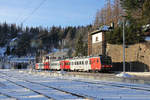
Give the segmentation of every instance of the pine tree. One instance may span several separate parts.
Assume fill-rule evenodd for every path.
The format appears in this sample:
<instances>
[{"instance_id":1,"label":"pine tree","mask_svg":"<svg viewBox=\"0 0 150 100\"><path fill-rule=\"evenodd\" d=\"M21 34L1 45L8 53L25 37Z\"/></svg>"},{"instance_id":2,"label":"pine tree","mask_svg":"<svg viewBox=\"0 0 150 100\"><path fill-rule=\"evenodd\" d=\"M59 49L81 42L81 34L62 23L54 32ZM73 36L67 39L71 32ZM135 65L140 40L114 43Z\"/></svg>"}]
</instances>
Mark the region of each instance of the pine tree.
<instances>
[{"instance_id":1,"label":"pine tree","mask_svg":"<svg viewBox=\"0 0 150 100\"><path fill-rule=\"evenodd\" d=\"M10 47L8 45L5 53L5 54L10 55Z\"/></svg>"},{"instance_id":2,"label":"pine tree","mask_svg":"<svg viewBox=\"0 0 150 100\"><path fill-rule=\"evenodd\" d=\"M76 43L75 50L76 54L75 52L75 56L82 56L83 54L82 55L83 51L83 41L82 40L83 36L81 35L80 35Z\"/></svg>"}]
</instances>

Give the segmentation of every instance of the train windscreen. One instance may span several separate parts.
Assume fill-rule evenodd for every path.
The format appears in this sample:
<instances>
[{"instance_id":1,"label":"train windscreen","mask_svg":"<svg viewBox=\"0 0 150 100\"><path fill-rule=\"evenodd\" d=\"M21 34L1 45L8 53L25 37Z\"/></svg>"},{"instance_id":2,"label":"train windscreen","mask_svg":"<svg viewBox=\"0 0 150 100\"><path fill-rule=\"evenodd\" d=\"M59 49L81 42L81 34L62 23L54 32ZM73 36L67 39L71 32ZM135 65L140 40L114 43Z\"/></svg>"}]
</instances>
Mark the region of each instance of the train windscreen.
<instances>
[{"instance_id":1,"label":"train windscreen","mask_svg":"<svg viewBox=\"0 0 150 100\"><path fill-rule=\"evenodd\" d=\"M101 63L104 65L111 65L112 63L111 57L107 56L103 56L99 58L101 58Z\"/></svg>"}]
</instances>

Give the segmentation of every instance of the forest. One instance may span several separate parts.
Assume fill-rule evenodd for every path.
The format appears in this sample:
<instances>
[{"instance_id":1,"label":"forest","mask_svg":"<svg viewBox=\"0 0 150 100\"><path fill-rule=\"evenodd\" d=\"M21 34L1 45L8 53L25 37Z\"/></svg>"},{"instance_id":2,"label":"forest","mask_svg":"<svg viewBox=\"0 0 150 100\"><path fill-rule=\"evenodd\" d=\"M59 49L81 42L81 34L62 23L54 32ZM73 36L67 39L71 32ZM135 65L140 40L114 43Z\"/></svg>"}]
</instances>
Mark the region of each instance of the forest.
<instances>
[{"instance_id":1,"label":"forest","mask_svg":"<svg viewBox=\"0 0 150 100\"><path fill-rule=\"evenodd\" d=\"M126 44L129 45L141 42L145 42L145 36L146 36L150 35L150 9L150 0L116 0L110 1L112 0L106 0L106 2L105 7L97 11L94 23L94 27L95 29L100 26L105 25L109 25L112 23L114 23L114 29L106 33L107 36L106 37L107 42L111 44L122 44L123 40L122 37L123 37L122 33L123 29L123 22L125 26L125 30ZM144 26L148 26L149 27L144 27Z\"/></svg>"},{"instance_id":2,"label":"forest","mask_svg":"<svg viewBox=\"0 0 150 100\"><path fill-rule=\"evenodd\" d=\"M91 31L95 30L104 25L108 25L108 26L112 23L114 23L114 29L110 30L111 31L106 32L106 37L107 43L114 44L122 44L122 30L123 22L124 20L125 28L126 44L128 45L137 43L141 42L145 42L144 38L146 37L144 36L150 35L150 27L143 27L150 24L150 0L106 0L105 6L101 9L98 10L95 15L95 19L93 23L93 24L85 26L69 26L65 27L57 26L53 26L45 28L41 26L37 27L23 27L22 25L18 26L14 23L10 24L4 23L0 23L0 47L5 47L7 48L5 54L8 55L22 56L31 55L35 55L40 52L38 51L42 51L46 54L51 52L55 48L60 50L66 48L68 49L68 56L86 56L87 54L88 33L93 32Z\"/></svg>"},{"instance_id":3,"label":"forest","mask_svg":"<svg viewBox=\"0 0 150 100\"><path fill-rule=\"evenodd\" d=\"M35 55L37 52L42 50L43 51L46 53L50 53L54 48L62 50L61 49L67 48L69 52L73 52L74 51L79 39L81 40L80 43L81 41L83 51L87 49L83 49L83 48L87 48L87 42L88 32L92 29L92 25L82 26L74 27L70 26L63 28L61 26L57 27L58 26L53 26L49 28L37 27L30 27L32 28L26 27L24 28L20 26L16 26L15 24L10 24L10 25L6 23L2 23L1 25L0 23L0 37L1 35L0 42L0 46L3 47L7 47L6 53L7 55L24 56L28 54L29 55ZM11 43L15 41L18 44Z\"/></svg>"}]
</instances>

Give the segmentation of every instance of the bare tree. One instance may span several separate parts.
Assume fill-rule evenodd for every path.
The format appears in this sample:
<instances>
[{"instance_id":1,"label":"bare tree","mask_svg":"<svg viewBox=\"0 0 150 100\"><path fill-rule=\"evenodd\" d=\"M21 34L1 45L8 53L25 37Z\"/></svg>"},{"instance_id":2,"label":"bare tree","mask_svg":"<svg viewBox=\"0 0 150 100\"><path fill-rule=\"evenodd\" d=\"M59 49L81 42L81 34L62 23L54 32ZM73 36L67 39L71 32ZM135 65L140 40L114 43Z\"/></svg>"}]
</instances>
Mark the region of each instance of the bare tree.
<instances>
[{"instance_id":1,"label":"bare tree","mask_svg":"<svg viewBox=\"0 0 150 100\"><path fill-rule=\"evenodd\" d=\"M118 24L119 20L122 20L122 16L124 13L120 4L120 0L114 0L113 9L113 21L116 27Z\"/></svg>"},{"instance_id":2,"label":"bare tree","mask_svg":"<svg viewBox=\"0 0 150 100\"><path fill-rule=\"evenodd\" d=\"M111 1L112 0L106 0L106 4L104 5L107 5L103 8L97 11L94 23L94 29L95 29L103 25L110 25L113 21L116 27L119 21L120 19L121 21L122 16L120 15L124 12L123 11L120 5L120 0L113 0L113 5Z\"/></svg>"}]
</instances>

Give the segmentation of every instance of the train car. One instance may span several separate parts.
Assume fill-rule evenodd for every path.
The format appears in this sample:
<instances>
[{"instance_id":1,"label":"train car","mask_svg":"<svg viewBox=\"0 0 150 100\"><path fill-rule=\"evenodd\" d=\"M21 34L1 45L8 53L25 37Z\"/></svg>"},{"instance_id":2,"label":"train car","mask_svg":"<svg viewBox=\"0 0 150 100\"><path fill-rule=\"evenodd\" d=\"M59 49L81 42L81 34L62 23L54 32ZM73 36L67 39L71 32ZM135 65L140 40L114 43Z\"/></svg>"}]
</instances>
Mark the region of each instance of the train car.
<instances>
[{"instance_id":1,"label":"train car","mask_svg":"<svg viewBox=\"0 0 150 100\"><path fill-rule=\"evenodd\" d=\"M89 57L81 58L71 59L70 62L70 69L73 71L107 71L111 70L112 66L111 59L109 56L99 56L95 57Z\"/></svg>"},{"instance_id":2,"label":"train car","mask_svg":"<svg viewBox=\"0 0 150 100\"><path fill-rule=\"evenodd\" d=\"M43 63L39 63L39 70L43 70L44 68L44 64Z\"/></svg>"},{"instance_id":3,"label":"train car","mask_svg":"<svg viewBox=\"0 0 150 100\"><path fill-rule=\"evenodd\" d=\"M70 71L68 70L75 71L110 71L112 68L112 64L111 57L107 56L99 55L101 56L93 57L88 57L76 58L68 59L58 60L54 60L50 62L50 60L46 61L42 63L44 65L42 65L39 63L36 64L35 69L39 69L52 70L63 70Z\"/></svg>"},{"instance_id":4,"label":"train car","mask_svg":"<svg viewBox=\"0 0 150 100\"><path fill-rule=\"evenodd\" d=\"M88 58L74 58L76 59L71 59L70 62L70 69L73 71L89 71L90 67Z\"/></svg>"},{"instance_id":5,"label":"train car","mask_svg":"<svg viewBox=\"0 0 150 100\"><path fill-rule=\"evenodd\" d=\"M53 70L60 70L60 61L56 61L58 60L54 61L51 61L50 65L50 69Z\"/></svg>"},{"instance_id":6,"label":"train car","mask_svg":"<svg viewBox=\"0 0 150 100\"><path fill-rule=\"evenodd\" d=\"M44 56L42 57L42 61L44 68L44 70L50 70L50 61L49 56Z\"/></svg>"},{"instance_id":7,"label":"train car","mask_svg":"<svg viewBox=\"0 0 150 100\"><path fill-rule=\"evenodd\" d=\"M49 70L50 69L49 62L44 62L43 65L44 63L44 68L45 70Z\"/></svg>"},{"instance_id":8,"label":"train car","mask_svg":"<svg viewBox=\"0 0 150 100\"><path fill-rule=\"evenodd\" d=\"M38 70L39 68L39 63L36 63L35 65L35 69Z\"/></svg>"},{"instance_id":9,"label":"train car","mask_svg":"<svg viewBox=\"0 0 150 100\"><path fill-rule=\"evenodd\" d=\"M44 64L42 63L36 63L35 68L36 70L40 70L44 69Z\"/></svg>"},{"instance_id":10,"label":"train car","mask_svg":"<svg viewBox=\"0 0 150 100\"><path fill-rule=\"evenodd\" d=\"M66 70L70 70L70 60L68 59L64 60L61 60L60 63L60 69Z\"/></svg>"}]
</instances>

